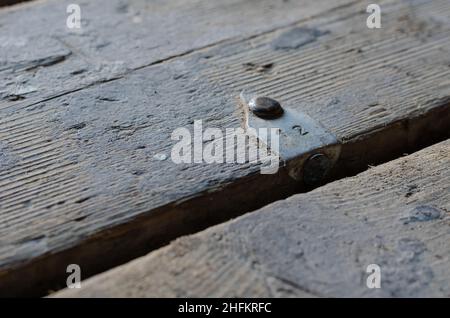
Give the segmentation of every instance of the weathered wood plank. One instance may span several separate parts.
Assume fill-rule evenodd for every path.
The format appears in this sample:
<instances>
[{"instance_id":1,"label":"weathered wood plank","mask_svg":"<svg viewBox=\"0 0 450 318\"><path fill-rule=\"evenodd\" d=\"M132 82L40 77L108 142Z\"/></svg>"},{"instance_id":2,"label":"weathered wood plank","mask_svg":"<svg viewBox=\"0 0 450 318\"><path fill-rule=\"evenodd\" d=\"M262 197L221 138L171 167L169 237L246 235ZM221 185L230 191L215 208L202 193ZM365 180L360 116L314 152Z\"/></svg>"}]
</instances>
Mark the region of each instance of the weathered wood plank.
<instances>
[{"instance_id":1,"label":"weathered wood plank","mask_svg":"<svg viewBox=\"0 0 450 318\"><path fill-rule=\"evenodd\" d=\"M282 169L277 175L260 175L258 164L193 164L175 165L169 160L154 159L155 154L169 154L173 143L170 139L171 132L178 127L191 127L194 119L202 119L205 127L232 128L241 126L242 116L236 99L242 89L249 88L277 98L285 105L309 114L343 142L341 157L333 172L338 176L364 169L368 163L376 163L449 135L449 53L450 37L448 18L450 3L443 1L384 1L383 30L368 30L365 26L365 4L359 2L327 13L291 28L279 29L233 43L226 43L140 69L113 80L41 102L9 104L0 111L0 147L3 151L0 172L0 294L6 295L43 292L56 284L65 284L66 264L75 263L82 265L84 275L91 275L144 253L182 234L190 233L284 197L301 189ZM301 44L309 34L321 34L296 47L282 48L276 45L284 37ZM294 27L308 27L319 32L310 32Z\"/></svg>"},{"instance_id":2,"label":"weathered wood plank","mask_svg":"<svg viewBox=\"0 0 450 318\"><path fill-rule=\"evenodd\" d=\"M234 220L188 237L182 237L168 246L141 258L85 281L80 290L65 290L54 295L58 297L272 297L301 296L354 297L450 297L450 163L450 141L446 141L416 153L376 167L356 176L328 184L309 193L296 195ZM366 269L369 264L378 264L381 270L381 289L369 289L366 285Z\"/></svg>"},{"instance_id":3,"label":"weathered wood plank","mask_svg":"<svg viewBox=\"0 0 450 318\"><path fill-rule=\"evenodd\" d=\"M118 78L131 71L225 41L236 40L262 33L308 19L340 7L350 5L355 0L277 1L266 0L258 1L244 1L238 0L216 1L195 0L157 1L136 0L132 1L114 0L76 1L81 8L81 29L69 29L66 25L68 14L65 8L74 1L49 0L29 3L0 10L1 41L0 50L0 108L13 104L30 104L71 92L96 83Z\"/></svg>"}]
</instances>

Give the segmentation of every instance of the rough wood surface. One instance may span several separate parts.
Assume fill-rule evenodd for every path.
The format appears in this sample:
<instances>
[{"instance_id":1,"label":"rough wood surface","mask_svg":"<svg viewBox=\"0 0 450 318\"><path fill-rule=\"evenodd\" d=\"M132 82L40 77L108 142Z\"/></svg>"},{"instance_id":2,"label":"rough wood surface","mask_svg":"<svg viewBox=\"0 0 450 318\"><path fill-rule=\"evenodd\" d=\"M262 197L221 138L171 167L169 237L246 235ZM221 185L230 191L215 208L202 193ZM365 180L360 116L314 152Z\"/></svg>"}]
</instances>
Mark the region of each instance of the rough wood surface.
<instances>
[{"instance_id":1,"label":"rough wood surface","mask_svg":"<svg viewBox=\"0 0 450 318\"><path fill-rule=\"evenodd\" d=\"M140 255L169 240L256 208L300 190L282 169L278 175L261 176L258 165L242 164L209 165L205 164L175 165L169 160L158 160L153 157L160 153L169 154L173 144L169 135L176 127L191 127L194 119L202 119L205 127L239 127L243 118L236 99L242 89L249 88L277 98L286 105L309 114L343 142L341 158L335 169L335 175L347 174L448 135L450 83L450 25L448 21L450 6L449 1L380 1L383 8L383 29L367 30L365 4L360 2L325 2L309 1L298 10L292 10L298 4L276 4L271 11L269 1L207 2L205 7L194 1L154 2L150 10L137 0L119 11L116 6L105 7L102 1L89 2L87 31L79 35L67 35L55 21L62 18L58 10L48 10L54 6L66 6L52 1L12 9L0 15L0 23L8 29L6 34L19 35L27 25L14 23L27 15L38 26L22 45L34 45L30 55L21 56L22 50L4 50L11 58L1 65L1 77L27 77L20 94L9 94L0 107L0 295L43 293L56 284L65 284L67 263L81 264L85 275L90 275ZM180 25L158 27L163 12ZM142 16L143 28L130 26L135 15ZM55 36L46 37L43 32L55 29ZM192 40L206 31L204 40ZM235 12L248 12L244 19ZM101 71L105 60L107 72Z\"/></svg>"},{"instance_id":2,"label":"rough wood surface","mask_svg":"<svg viewBox=\"0 0 450 318\"><path fill-rule=\"evenodd\" d=\"M296 195L234 220L188 237L182 237L164 248L83 282L80 290L65 290L54 295L60 297L228 297L317 296L340 297L450 297L450 168L450 141L446 141L416 153L376 167L356 176L328 184L309 193ZM378 264L381 270L381 289L369 289L366 285L368 264Z\"/></svg>"},{"instance_id":3,"label":"rough wood surface","mask_svg":"<svg viewBox=\"0 0 450 318\"><path fill-rule=\"evenodd\" d=\"M355 2L350 0L335 0L331 2L326 0L288 1L255 0L251 1L231 0L224 1L186 0L165 1L125 0L114 0L76 1L81 10L81 29L69 29L66 25L66 20L69 15L66 11L67 6L74 2L69 0L48 0L17 5L0 11L1 40L0 51L0 109L8 105L19 103L30 104L77 90L95 83L107 81L120 77L132 70L159 63L222 42L235 41L303 21Z\"/></svg>"}]
</instances>

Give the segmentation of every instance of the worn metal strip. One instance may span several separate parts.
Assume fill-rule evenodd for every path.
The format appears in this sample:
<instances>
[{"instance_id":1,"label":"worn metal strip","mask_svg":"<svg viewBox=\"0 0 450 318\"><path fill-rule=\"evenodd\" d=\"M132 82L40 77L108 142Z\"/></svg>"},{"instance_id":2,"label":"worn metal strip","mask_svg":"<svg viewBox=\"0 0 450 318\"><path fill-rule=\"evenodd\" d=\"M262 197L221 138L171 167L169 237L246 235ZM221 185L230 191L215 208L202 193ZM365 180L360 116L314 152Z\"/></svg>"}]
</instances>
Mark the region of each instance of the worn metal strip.
<instances>
[{"instance_id":1,"label":"worn metal strip","mask_svg":"<svg viewBox=\"0 0 450 318\"><path fill-rule=\"evenodd\" d=\"M244 105L245 113L245 127L248 133L252 135L267 146L273 152L266 140L262 140L255 131L261 128L279 128L279 152L280 160L286 165L290 176L309 185L315 184L321 181L333 166L339 157L341 146L336 136L329 132L319 123L306 114L294 110L288 107L288 105L282 105L283 113L280 117L272 119L261 118L255 115L249 108L250 101L258 96L256 93L244 91L240 94L241 101Z\"/></svg>"}]
</instances>

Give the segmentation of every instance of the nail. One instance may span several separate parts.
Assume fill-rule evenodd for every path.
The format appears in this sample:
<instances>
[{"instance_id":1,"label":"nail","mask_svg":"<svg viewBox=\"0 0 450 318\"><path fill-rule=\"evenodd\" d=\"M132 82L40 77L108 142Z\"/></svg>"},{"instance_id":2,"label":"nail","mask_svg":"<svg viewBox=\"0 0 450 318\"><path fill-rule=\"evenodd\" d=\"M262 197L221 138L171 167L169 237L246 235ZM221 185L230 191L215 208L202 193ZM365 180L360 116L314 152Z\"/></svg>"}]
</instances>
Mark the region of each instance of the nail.
<instances>
[{"instance_id":1,"label":"nail","mask_svg":"<svg viewBox=\"0 0 450 318\"><path fill-rule=\"evenodd\" d=\"M311 186L319 184L324 178L329 170L331 166L331 162L329 158L323 154L319 153L313 155L309 158L307 160L304 165L303 170L303 180L305 184Z\"/></svg>"},{"instance_id":2,"label":"nail","mask_svg":"<svg viewBox=\"0 0 450 318\"><path fill-rule=\"evenodd\" d=\"M248 105L250 110L257 116L261 118L268 119L274 119L279 117L284 113L283 109L278 101L268 97L256 97L251 99Z\"/></svg>"}]
</instances>

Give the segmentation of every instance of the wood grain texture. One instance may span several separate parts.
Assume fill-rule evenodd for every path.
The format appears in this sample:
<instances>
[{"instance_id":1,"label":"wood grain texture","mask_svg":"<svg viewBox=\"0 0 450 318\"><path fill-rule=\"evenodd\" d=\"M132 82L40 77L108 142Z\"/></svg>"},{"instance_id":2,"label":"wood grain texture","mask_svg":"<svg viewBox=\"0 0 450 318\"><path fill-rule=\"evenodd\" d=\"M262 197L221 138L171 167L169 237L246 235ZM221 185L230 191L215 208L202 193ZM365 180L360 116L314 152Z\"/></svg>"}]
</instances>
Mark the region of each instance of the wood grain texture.
<instances>
[{"instance_id":1,"label":"wood grain texture","mask_svg":"<svg viewBox=\"0 0 450 318\"><path fill-rule=\"evenodd\" d=\"M450 141L445 141L416 153L376 167L356 176L328 184L309 193L296 195L234 220L191 236L179 238L168 246L136 260L85 281L80 290L66 290L53 295L57 297L289 297L315 296L344 297L450 297L450 182ZM366 288L366 269L369 264L378 264L381 269L381 289Z\"/></svg>"},{"instance_id":2,"label":"wood grain texture","mask_svg":"<svg viewBox=\"0 0 450 318\"><path fill-rule=\"evenodd\" d=\"M0 108L13 104L31 104L80 89L87 86L121 77L132 70L159 63L178 56L222 42L234 41L306 20L333 10L338 7L349 5L356 0L336 0L332 2L324 0L289 1L254 0L250 1L232 0L222 1L188 0L165 1L157 0L150 1L140 0L112 0L76 1L81 10L81 29L70 29L65 25L69 15L66 11L68 5L74 2L69 0L49 0L28 3L0 10L1 41L0 50Z\"/></svg>"},{"instance_id":3,"label":"wood grain texture","mask_svg":"<svg viewBox=\"0 0 450 318\"><path fill-rule=\"evenodd\" d=\"M167 49L164 59L154 62L155 55L126 46L127 41L117 39L113 45L124 46L98 56L141 54L127 61L127 68L139 68L75 90L58 87L52 77L47 77L54 97L39 93L36 100L8 101L0 111L0 295L43 294L50 288L65 286L66 264L81 264L85 277L141 255L180 235L194 232L302 190L282 169L277 175L259 175L259 164L173 164L170 159L160 161L154 158L157 153L169 154L173 143L169 136L176 127L192 127L193 120L202 119L205 127L234 128L241 126L242 116L236 99L243 88L249 88L279 99L285 105L307 113L343 141L341 158L333 172L337 177L366 168L367 164L379 162L448 136L450 95L449 66L450 35L448 19L449 1L380 1L384 9L382 30L368 30L365 25L365 4L360 1L318 14L314 19L303 21L310 13L300 10L299 24L267 27L267 19L257 20L251 32L263 32L232 41L209 46L187 54L182 50ZM65 45L54 39L54 47L37 49L29 67L42 60L53 61L65 60L49 66L57 74L68 74L54 67L65 69L75 54ZM91 32L105 32L94 38L100 42L107 41L106 25L101 24ZM1 18L15 21L22 10ZM27 10L43 14L44 8L27 6ZM133 28L119 36L143 32ZM238 24L230 37L237 36L242 25ZM252 6L261 16L266 7ZM184 11L171 6L167 12ZM206 24L214 15L207 18L202 16ZM4 72L12 71L7 63ZM174 38L183 36L173 31ZM47 69L38 65L38 71Z\"/></svg>"}]
</instances>

